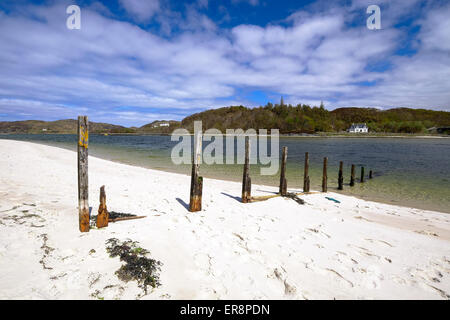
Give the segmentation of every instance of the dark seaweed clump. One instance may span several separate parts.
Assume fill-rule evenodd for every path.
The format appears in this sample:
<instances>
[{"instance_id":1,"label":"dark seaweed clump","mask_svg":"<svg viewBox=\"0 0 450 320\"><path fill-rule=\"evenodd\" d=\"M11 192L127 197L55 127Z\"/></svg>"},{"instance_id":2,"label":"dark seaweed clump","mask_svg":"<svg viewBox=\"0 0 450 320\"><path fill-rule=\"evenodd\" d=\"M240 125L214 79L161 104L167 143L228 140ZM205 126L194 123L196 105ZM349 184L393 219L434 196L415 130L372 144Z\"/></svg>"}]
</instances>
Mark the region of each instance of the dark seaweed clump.
<instances>
[{"instance_id":1,"label":"dark seaweed clump","mask_svg":"<svg viewBox=\"0 0 450 320\"><path fill-rule=\"evenodd\" d=\"M138 242L128 239L122 242L115 238L111 238L106 241L106 249L110 256L111 257L115 257L119 256L121 261L126 263L120 267L120 269L115 272L119 279L125 282L136 280L140 288L144 290L145 294L147 294L147 287L150 286L155 288L161 285L159 278L160 265L162 266L161 262L147 257L150 253L150 252L138 246Z\"/></svg>"}]
</instances>

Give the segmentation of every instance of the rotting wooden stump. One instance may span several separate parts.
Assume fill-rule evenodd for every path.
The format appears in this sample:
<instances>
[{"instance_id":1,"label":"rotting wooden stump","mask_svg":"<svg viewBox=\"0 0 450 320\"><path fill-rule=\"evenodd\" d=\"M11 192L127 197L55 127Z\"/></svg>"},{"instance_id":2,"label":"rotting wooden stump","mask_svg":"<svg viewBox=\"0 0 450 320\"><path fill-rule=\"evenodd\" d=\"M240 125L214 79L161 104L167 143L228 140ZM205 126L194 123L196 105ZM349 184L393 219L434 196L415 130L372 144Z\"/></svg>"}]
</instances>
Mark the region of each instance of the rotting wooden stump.
<instances>
[{"instance_id":1,"label":"rotting wooden stump","mask_svg":"<svg viewBox=\"0 0 450 320\"><path fill-rule=\"evenodd\" d=\"M191 177L190 198L189 211L192 212L201 211L202 207L202 195L203 181L203 177L199 176L199 166L201 158L202 140L202 134L197 134L195 137L194 153L192 159L192 172Z\"/></svg>"},{"instance_id":2,"label":"rotting wooden stump","mask_svg":"<svg viewBox=\"0 0 450 320\"><path fill-rule=\"evenodd\" d=\"M361 173L360 182L363 183L364 183L364 167L361 167Z\"/></svg>"},{"instance_id":3,"label":"rotting wooden stump","mask_svg":"<svg viewBox=\"0 0 450 320\"><path fill-rule=\"evenodd\" d=\"M352 164L351 169L351 173L350 184L348 185L353 186L355 185L355 166L356 165Z\"/></svg>"},{"instance_id":4,"label":"rotting wooden stump","mask_svg":"<svg viewBox=\"0 0 450 320\"><path fill-rule=\"evenodd\" d=\"M287 147L283 147L282 152L282 161L281 166L280 179L279 194L283 196L285 196L287 193L287 181L285 176L286 172L286 164L288 148Z\"/></svg>"},{"instance_id":5,"label":"rotting wooden stump","mask_svg":"<svg viewBox=\"0 0 450 320\"><path fill-rule=\"evenodd\" d=\"M343 161L340 161L339 171L338 180L338 190L343 190Z\"/></svg>"},{"instance_id":6,"label":"rotting wooden stump","mask_svg":"<svg viewBox=\"0 0 450 320\"><path fill-rule=\"evenodd\" d=\"M305 156L304 173L304 177L303 192L309 192L310 190L310 186L309 167L309 153L307 152L306 151Z\"/></svg>"},{"instance_id":7,"label":"rotting wooden stump","mask_svg":"<svg viewBox=\"0 0 450 320\"><path fill-rule=\"evenodd\" d=\"M251 179L249 175L249 166L250 168L249 162L250 144L250 140L248 136L246 136L245 139L245 159L243 175L242 192L242 202L245 203L251 202Z\"/></svg>"},{"instance_id":8,"label":"rotting wooden stump","mask_svg":"<svg viewBox=\"0 0 450 320\"><path fill-rule=\"evenodd\" d=\"M89 232L90 226L90 216L88 200L88 139L89 135L88 130L88 116L78 116L78 152L77 150L78 157L78 198L79 220L79 230L82 232Z\"/></svg>"},{"instance_id":9,"label":"rotting wooden stump","mask_svg":"<svg viewBox=\"0 0 450 320\"><path fill-rule=\"evenodd\" d=\"M322 187L322 192L327 192L327 164L328 158L326 157L324 157L323 164L323 170Z\"/></svg>"},{"instance_id":10,"label":"rotting wooden stump","mask_svg":"<svg viewBox=\"0 0 450 320\"><path fill-rule=\"evenodd\" d=\"M194 212L201 211L202 209L202 193L203 177L198 176L193 179L194 180L192 188L192 193L191 191L189 210L190 212Z\"/></svg>"},{"instance_id":11,"label":"rotting wooden stump","mask_svg":"<svg viewBox=\"0 0 450 320\"><path fill-rule=\"evenodd\" d=\"M250 203L251 201L251 180L250 176L248 176L244 178L244 180L242 194L242 202L245 203Z\"/></svg>"},{"instance_id":12,"label":"rotting wooden stump","mask_svg":"<svg viewBox=\"0 0 450 320\"><path fill-rule=\"evenodd\" d=\"M100 187L100 203L96 220L96 227L99 228L107 227L108 226L109 216L109 212L107 211L106 200L105 186Z\"/></svg>"}]
</instances>

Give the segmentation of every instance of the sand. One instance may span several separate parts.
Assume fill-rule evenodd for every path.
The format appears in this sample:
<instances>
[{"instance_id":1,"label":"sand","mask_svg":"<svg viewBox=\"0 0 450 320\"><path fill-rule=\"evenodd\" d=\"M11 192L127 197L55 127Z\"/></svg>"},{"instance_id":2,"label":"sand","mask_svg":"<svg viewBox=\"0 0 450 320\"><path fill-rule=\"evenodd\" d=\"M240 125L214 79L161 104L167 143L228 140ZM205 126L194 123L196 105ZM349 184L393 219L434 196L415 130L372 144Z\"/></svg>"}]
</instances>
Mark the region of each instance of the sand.
<instances>
[{"instance_id":1,"label":"sand","mask_svg":"<svg viewBox=\"0 0 450 320\"><path fill-rule=\"evenodd\" d=\"M241 183L204 179L203 211L190 214L186 208L189 198L190 176L140 168L89 157L89 201L93 213L97 212L100 185L106 185L108 210L147 216L143 219L112 223L105 229L93 229L88 233L80 233L78 229L77 190L77 154L71 151L27 142L0 140L0 299L450 299L450 215L441 213L372 202L330 192L300 196L307 204L301 205L290 199L278 197L266 201L244 204L240 202ZM129 238L151 252L151 257L163 263L160 275L161 286L144 294L134 281L122 282L114 273L123 263L117 258L110 258L105 248L105 241L113 237L122 240ZM253 185L253 195L271 195L277 188ZM341 203L329 201L326 196L338 199Z\"/></svg>"}]
</instances>

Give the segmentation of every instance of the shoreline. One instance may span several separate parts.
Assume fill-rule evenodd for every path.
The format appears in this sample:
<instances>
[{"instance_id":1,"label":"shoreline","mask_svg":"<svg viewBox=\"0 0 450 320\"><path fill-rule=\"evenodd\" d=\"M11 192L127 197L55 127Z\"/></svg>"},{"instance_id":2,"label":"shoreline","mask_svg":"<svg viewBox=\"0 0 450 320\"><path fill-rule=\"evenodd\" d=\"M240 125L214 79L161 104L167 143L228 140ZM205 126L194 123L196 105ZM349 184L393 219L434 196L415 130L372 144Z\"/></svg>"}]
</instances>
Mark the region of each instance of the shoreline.
<instances>
[{"instance_id":1,"label":"shoreline","mask_svg":"<svg viewBox=\"0 0 450 320\"><path fill-rule=\"evenodd\" d=\"M394 134L379 134L381 135L373 134L361 134L355 133L354 135L348 134L349 135L341 134L333 134L320 133L316 134L279 134L279 138L408 138L415 139L413 138L422 139L450 139L450 135L423 135L407 134L401 135L393 133ZM172 133L90 133L91 135L122 136L170 136ZM0 133L0 137L3 135L71 135L76 135L76 133ZM270 135L263 135L257 134L256 136L266 137L270 137ZM195 135L190 133L190 134L185 135L181 134L180 136L191 136ZM234 136L232 135L228 135L224 132L223 136ZM203 136L212 136L209 134L204 134L203 132Z\"/></svg>"},{"instance_id":2,"label":"shoreline","mask_svg":"<svg viewBox=\"0 0 450 320\"><path fill-rule=\"evenodd\" d=\"M403 207L409 209L414 209L427 210L437 212L444 214L450 214L450 213L437 208L416 207L407 203L407 200L392 200L386 199L381 196L369 196L353 194L346 192L347 188L341 191L334 187L329 186L329 190L337 194L353 197L362 200ZM175 174L179 174L190 177L189 173L180 173L179 171L157 167L138 165L140 164L132 164L118 160L116 160L106 156L91 155L88 157L92 157L116 163L144 169L153 170ZM241 181L237 179L227 178L226 175L215 176L207 173L203 173L204 177L209 179L228 182L241 183ZM47 144L42 142L25 141L29 143L59 148L65 150L73 151L70 148L58 145ZM258 185L270 188L278 188L277 185L258 183ZM302 191L302 187L291 187L288 189L295 189L297 193ZM23 141L21 140L11 140L14 141Z\"/></svg>"},{"instance_id":3,"label":"shoreline","mask_svg":"<svg viewBox=\"0 0 450 320\"><path fill-rule=\"evenodd\" d=\"M450 299L450 217L442 213L378 203L332 192L304 195L305 205L300 205L289 199L279 197L260 202L245 204L240 202L241 183L204 178L203 211L188 213L190 176L122 164L94 157L89 157L89 204L94 215L98 207L99 187L105 184L108 210L143 215L145 219L112 223L105 229L93 229L88 233L78 232L76 152L57 147L21 141L0 140L0 145L5 152L0 155L0 244L0 299L286 299ZM105 249L105 241L113 237L122 240L129 238L151 252L151 257L163 262L160 278L162 285L146 294L132 281L124 283L114 273L123 263L108 256ZM277 192L277 187L254 185L251 192L254 196ZM342 203L330 202L325 196L337 199Z\"/></svg>"}]
</instances>

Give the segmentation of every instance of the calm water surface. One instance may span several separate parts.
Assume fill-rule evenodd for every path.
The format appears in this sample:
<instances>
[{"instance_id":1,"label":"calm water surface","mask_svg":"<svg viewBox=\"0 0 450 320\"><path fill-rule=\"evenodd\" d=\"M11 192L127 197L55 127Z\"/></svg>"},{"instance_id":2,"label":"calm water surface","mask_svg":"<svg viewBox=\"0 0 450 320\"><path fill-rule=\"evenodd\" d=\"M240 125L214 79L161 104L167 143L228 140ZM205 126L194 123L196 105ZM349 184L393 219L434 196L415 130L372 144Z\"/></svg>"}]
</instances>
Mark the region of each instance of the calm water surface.
<instances>
[{"instance_id":1,"label":"calm water surface","mask_svg":"<svg viewBox=\"0 0 450 320\"><path fill-rule=\"evenodd\" d=\"M329 190L336 192L339 161L344 161L344 193L353 195L366 199L450 213L450 139L396 138L287 138L280 138L280 150L282 146L288 146L288 157L287 172L288 188L301 191L303 183L304 152L309 152L311 189L321 190L321 183L323 157L328 157L328 180ZM148 136L90 135L89 155L123 163L167 171L190 174L190 165L174 165L170 158L171 149L177 142L172 142L169 136ZM76 150L77 135L1 135L0 139L9 139L29 141ZM240 181L242 177L242 165L210 165L202 164L200 168L201 174L206 177ZM280 176L260 176L259 165L251 165L252 184L278 185ZM357 180L355 187L348 187L351 164L355 164ZM366 182L359 184L360 166L365 166ZM374 171L374 179L368 181L367 176L370 169ZM205 147L210 142L203 142Z\"/></svg>"}]
</instances>

